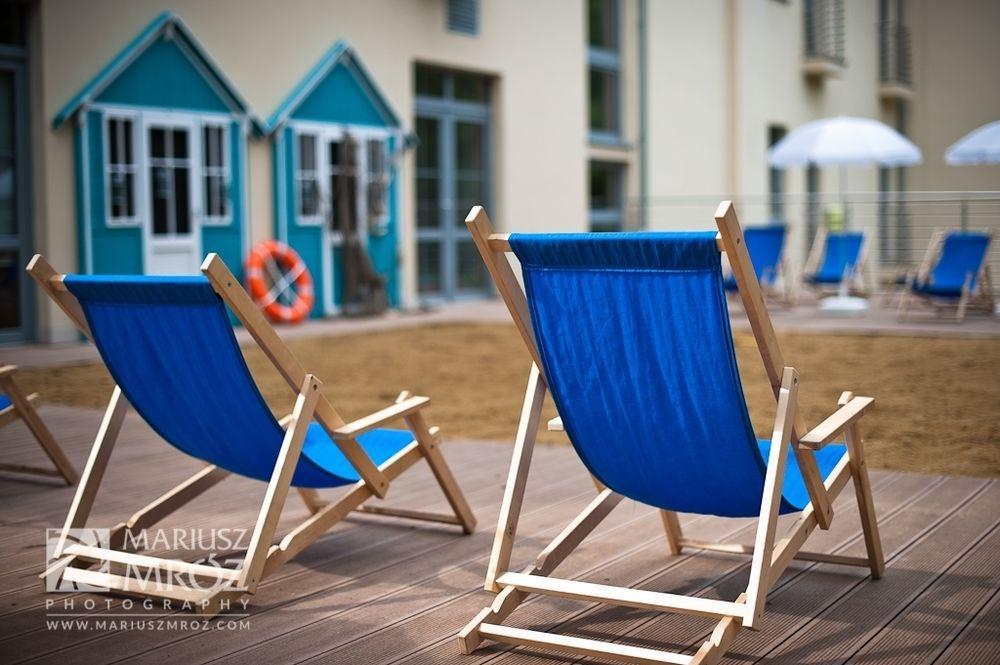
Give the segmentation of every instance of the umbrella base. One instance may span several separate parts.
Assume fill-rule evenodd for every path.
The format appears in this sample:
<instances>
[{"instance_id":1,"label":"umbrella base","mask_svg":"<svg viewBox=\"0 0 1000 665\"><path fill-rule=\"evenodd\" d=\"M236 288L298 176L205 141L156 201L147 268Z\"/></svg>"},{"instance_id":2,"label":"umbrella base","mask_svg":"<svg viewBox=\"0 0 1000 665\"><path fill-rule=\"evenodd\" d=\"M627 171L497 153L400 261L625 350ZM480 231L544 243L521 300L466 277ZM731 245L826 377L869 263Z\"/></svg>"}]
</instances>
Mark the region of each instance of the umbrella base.
<instances>
[{"instance_id":1,"label":"umbrella base","mask_svg":"<svg viewBox=\"0 0 1000 665\"><path fill-rule=\"evenodd\" d=\"M819 303L819 310L823 315L850 317L858 317L865 316L869 309L869 305L866 299L858 297L838 295L822 299Z\"/></svg>"}]
</instances>

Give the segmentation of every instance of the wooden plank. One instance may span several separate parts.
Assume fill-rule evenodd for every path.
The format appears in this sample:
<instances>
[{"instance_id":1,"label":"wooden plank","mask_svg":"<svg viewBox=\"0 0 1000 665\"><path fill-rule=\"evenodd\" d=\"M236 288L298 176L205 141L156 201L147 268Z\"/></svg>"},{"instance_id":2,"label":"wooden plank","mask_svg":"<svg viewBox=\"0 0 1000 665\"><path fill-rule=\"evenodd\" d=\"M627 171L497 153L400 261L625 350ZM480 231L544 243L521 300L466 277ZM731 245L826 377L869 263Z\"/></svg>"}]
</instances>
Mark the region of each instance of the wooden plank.
<instances>
[{"instance_id":1,"label":"wooden plank","mask_svg":"<svg viewBox=\"0 0 1000 665\"><path fill-rule=\"evenodd\" d=\"M470 211L465 221L468 229L501 297L509 309L514 323L536 366L542 368L542 363L537 349L528 306L523 290L504 252L509 251L509 244L505 250L498 251L491 248L490 239L493 231L491 222L482 206L475 206Z\"/></svg>"},{"instance_id":2,"label":"wooden plank","mask_svg":"<svg viewBox=\"0 0 1000 665\"><path fill-rule=\"evenodd\" d=\"M413 411L404 417L405 422L414 435L420 450L445 496L465 534L470 534L476 529L476 519L460 487L439 448L439 434L433 434L420 411Z\"/></svg>"},{"instance_id":3,"label":"wooden plank","mask_svg":"<svg viewBox=\"0 0 1000 665\"><path fill-rule=\"evenodd\" d=\"M865 410L874 404L874 398L857 396L851 400L798 440L801 445L819 449L824 445L831 442L847 428L861 418Z\"/></svg>"},{"instance_id":4,"label":"wooden plank","mask_svg":"<svg viewBox=\"0 0 1000 665\"><path fill-rule=\"evenodd\" d=\"M524 591L590 602L599 602L640 609L682 613L717 618L728 616L741 617L745 614L746 606L740 603L628 588L520 573L505 573L496 580L503 586L512 586Z\"/></svg>"},{"instance_id":5,"label":"wooden plank","mask_svg":"<svg viewBox=\"0 0 1000 665\"><path fill-rule=\"evenodd\" d=\"M306 434L320 396L320 382L312 374L307 374L302 383L283 442L277 456L273 472L267 487L258 518L254 527L237 586L254 593L266 565L266 553L270 547L299 458Z\"/></svg>"},{"instance_id":6,"label":"wooden plank","mask_svg":"<svg viewBox=\"0 0 1000 665\"><path fill-rule=\"evenodd\" d=\"M408 415L417 411L427 405L430 401L429 397L414 396L351 422L334 430L334 438L355 438L392 420L401 419Z\"/></svg>"},{"instance_id":7,"label":"wooden plank","mask_svg":"<svg viewBox=\"0 0 1000 665\"><path fill-rule=\"evenodd\" d=\"M779 662L790 657L799 662L819 662L854 653L885 627L903 609L909 606L926 591L933 582L970 552L982 538L983 532L995 528L1000 523L995 508L1000 498L1000 485L993 481L981 492L931 527L927 537L922 538L903 551L890 558L888 574L877 583L857 581L844 594L830 598L829 604L815 619L808 630L799 631L771 651L769 656Z\"/></svg>"},{"instance_id":8,"label":"wooden plank","mask_svg":"<svg viewBox=\"0 0 1000 665\"><path fill-rule=\"evenodd\" d=\"M461 526L462 522L455 515L440 513L433 513L425 511L382 506L362 505L355 512L423 521L447 523Z\"/></svg>"},{"instance_id":9,"label":"wooden plank","mask_svg":"<svg viewBox=\"0 0 1000 665\"><path fill-rule=\"evenodd\" d=\"M780 349L772 323L767 311L756 275L746 247L742 229L731 201L722 201L716 210L715 219L740 297L776 399L779 394L783 372L786 364ZM821 528L828 529L832 520L832 508L830 499L823 489L822 477L812 454L795 446L794 451L811 501L816 508L816 519ZM808 431L804 419L798 411L795 416L795 425L791 440L795 443Z\"/></svg>"},{"instance_id":10,"label":"wooden plank","mask_svg":"<svg viewBox=\"0 0 1000 665\"><path fill-rule=\"evenodd\" d=\"M116 385L82 475L63 527L63 532L53 552L55 558L61 557L66 544L66 537L69 529L81 528L85 526L104 475L109 459L121 430L124 418L128 409L128 403L120 388Z\"/></svg>"},{"instance_id":11,"label":"wooden plank","mask_svg":"<svg viewBox=\"0 0 1000 665\"><path fill-rule=\"evenodd\" d=\"M508 569L522 504L546 390L546 386L538 365L533 363L530 372L517 432L500 514L486 575L485 590L497 592L501 589L496 583L496 578Z\"/></svg>"},{"instance_id":12,"label":"wooden plank","mask_svg":"<svg viewBox=\"0 0 1000 665\"><path fill-rule=\"evenodd\" d=\"M240 575L239 569L229 569L216 566L189 563L184 561L150 556L75 544L66 548L65 553L83 561L96 562L107 561L120 564L134 568L157 569L164 572L232 580L237 580Z\"/></svg>"},{"instance_id":13,"label":"wooden plank","mask_svg":"<svg viewBox=\"0 0 1000 665\"><path fill-rule=\"evenodd\" d=\"M205 599L207 595L204 590L153 581L147 582L132 577L128 577L78 568L68 568L63 575L63 579L67 581L97 587L103 587L130 595L164 598L182 602L198 603Z\"/></svg>"},{"instance_id":14,"label":"wooden plank","mask_svg":"<svg viewBox=\"0 0 1000 665\"><path fill-rule=\"evenodd\" d=\"M5 393L27 428L31 431L36 440L50 460L65 480L66 484L71 486L77 482L78 474L61 447L32 404L32 400L25 396L15 381L13 367L0 376L0 392Z\"/></svg>"},{"instance_id":15,"label":"wooden plank","mask_svg":"<svg viewBox=\"0 0 1000 665\"><path fill-rule=\"evenodd\" d=\"M770 570L776 530L781 501L787 454L796 412L798 408L797 401L799 378L794 369L785 368L779 395L762 496L759 522L756 535L746 598L745 614L742 618L742 626L752 629L757 628L763 615L765 598L773 580Z\"/></svg>"},{"instance_id":16,"label":"wooden plank","mask_svg":"<svg viewBox=\"0 0 1000 665\"><path fill-rule=\"evenodd\" d=\"M1000 591L996 582L1000 577L1000 530L994 528L955 563L941 572L929 586L875 636L864 644L847 662L882 663L886 665L904 665L933 662L960 633L988 604L991 598ZM987 662L987 660L959 659L954 658L939 661L960 663Z\"/></svg>"},{"instance_id":17,"label":"wooden plank","mask_svg":"<svg viewBox=\"0 0 1000 665\"><path fill-rule=\"evenodd\" d=\"M626 645L587 639L491 624L484 624L481 628L482 633L491 639L509 644L554 650L579 656L588 656L608 659L632 665L660 665L664 664L687 665L693 661L691 656Z\"/></svg>"}]
</instances>

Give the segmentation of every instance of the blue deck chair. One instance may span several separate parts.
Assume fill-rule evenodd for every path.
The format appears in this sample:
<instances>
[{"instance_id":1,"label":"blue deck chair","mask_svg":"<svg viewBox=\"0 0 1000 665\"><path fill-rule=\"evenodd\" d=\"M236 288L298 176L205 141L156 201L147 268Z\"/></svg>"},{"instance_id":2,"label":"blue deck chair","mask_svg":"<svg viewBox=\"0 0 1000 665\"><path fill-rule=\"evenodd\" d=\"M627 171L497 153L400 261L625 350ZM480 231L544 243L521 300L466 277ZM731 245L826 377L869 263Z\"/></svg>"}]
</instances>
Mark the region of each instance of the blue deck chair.
<instances>
[{"instance_id":1,"label":"blue deck chair","mask_svg":"<svg viewBox=\"0 0 1000 665\"><path fill-rule=\"evenodd\" d=\"M905 320L912 300L919 300L932 305L956 306L956 318L959 322L963 320L967 310L971 306L992 314L995 306L987 259L992 236L990 232L966 232L953 230L945 233L935 233L924 259L918 271L908 282L900 300L899 311L899 320Z\"/></svg>"},{"instance_id":2,"label":"blue deck chair","mask_svg":"<svg viewBox=\"0 0 1000 665\"><path fill-rule=\"evenodd\" d=\"M25 395L16 382L14 376L17 370L17 366L10 365L0 367L0 429L20 418L54 465L53 469L29 465L0 463L0 471L60 477L70 486L74 484L78 477L75 469L54 437L39 415L35 407L38 400L38 393Z\"/></svg>"},{"instance_id":3,"label":"blue deck chair","mask_svg":"<svg viewBox=\"0 0 1000 665\"><path fill-rule=\"evenodd\" d=\"M797 407L798 378L795 370L784 365L733 207L725 201L716 213L717 233L681 233L494 235L483 208L473 208L466 222L534 362L532 367L485 586L500 595L459 633L460 645L468 654L486 639L638 663L717 662L741 627L759 628L767 592L793 557L868 567L875 578L882 574L884 565L857 421L874 400L844 393L837 412L809 431ZM747 590L732 600L718 600L608 586L552 577L553 570L624 497L659 508L672 554L691 548L752 554ZM565 431L581 460L603 490L543 552L526 572L510 572L510 557L545 392L550 392L560 415L548 427ZM711 637L692 658L654 649L509 627L501 623L530 593L701 616L719 621ZM737 368L722 278L720 246L727 254L778 404L771 438L758 441L751 426ZM869 556L860 559L804 552L799 549L815 527L829 528L832 502L853 477ZM676 512L759 518L754 547L684 539ZM779 514L798 515L787 536L776 542L776 521ZM518 258L525 283L522 292L506 253ZM833 442L843 435L846 445Z\"/></svg>"},{"instance_id":4,"label":"blue deck chair","mask_svg":"<svg viewBox=\"0 0 1000 665\"><path fill-rule=\"evenodd\" d=\"M844 284L854 292L863 294L866 292L864 275L868 241L867 234L862 231L830 232L821 227L818 231L808 258L802 283L819 291L835 290Z\"/></svg>"},{"instance_id":5,"label":"blue deck chair","mask_svg":"<svg viewBox=\"0 0 1000 665\"><path fill-rule=\"evenodd\" d=\"M779 295L777 291L777 281L783 270L783 256L786 233L786 225L773 224L767 226L749 227L744 230L744 236L748 252L751 259L758 282L765 293L771 295ZM724 286L727 292L736 293L738 289L735 279L731 272L724 277Z\"/></svg>"},{"instance_id":6,"label":"blue deck chair","mask_svg":"<svg viewBox=\"0 0 1000 665\"><path fill-rule=\"evenodd\" d=\"M232 473L266 482L269 486L245 556L238 568L224 568L135 555L115 549L70 543L65 529L44 577L51 590L74 584L99 584L113 590L190 602L197 612L210 616L244 593L253 593L262 578L307 546L353 510L365 510L368 498L385 496L389 482L422 458L427 460L455 513L447 515L384 507L370 509L378 514L432 520L460 526L470 534L476 522L438 447L438 431L426 425L421 410L430 400L403 393L394 405L347 424L320 391L320 382L301 367L219 257L211 254L202 266L202 276L163 277L58 275L39 255L33 259L27 271L96 346L117 385L65 527L83 527L129 404L169 445L210 465L142 510L111 536L112 545L146 528ZM293 413L281 422L274 418L251 376L230 324L226 305L243 324L297 396ZM130 564L149 571L181 571L191 574L196 582L175 582L138 589L135 578L104 574L83 565L103 562ZM272 547L277 523L290 487L296 487L312 515ZM317 488L345 488L348 492L328 503L320 500ZM402 418L409 430L383 429L386 423Z\"/></svg>"}]
</instances>

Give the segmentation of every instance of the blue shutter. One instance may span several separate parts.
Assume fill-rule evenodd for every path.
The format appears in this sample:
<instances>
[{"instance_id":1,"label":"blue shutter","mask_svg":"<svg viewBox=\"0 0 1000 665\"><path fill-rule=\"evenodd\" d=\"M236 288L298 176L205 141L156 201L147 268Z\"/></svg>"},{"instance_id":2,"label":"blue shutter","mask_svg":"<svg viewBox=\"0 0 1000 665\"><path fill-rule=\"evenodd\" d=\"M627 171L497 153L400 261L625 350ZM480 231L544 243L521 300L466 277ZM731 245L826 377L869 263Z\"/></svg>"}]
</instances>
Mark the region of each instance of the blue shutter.
<instances>
[{"instance_id":1,"label":"blue shutter","mask_svg":"<svg viewBox=\"0 0 1000 665\"><path fill-rule=\"evenodd\" d=\"M447 5L447 26L450 31L474 35L478 34L478 0L448 0Z\"/></svg>"}]
</instances>

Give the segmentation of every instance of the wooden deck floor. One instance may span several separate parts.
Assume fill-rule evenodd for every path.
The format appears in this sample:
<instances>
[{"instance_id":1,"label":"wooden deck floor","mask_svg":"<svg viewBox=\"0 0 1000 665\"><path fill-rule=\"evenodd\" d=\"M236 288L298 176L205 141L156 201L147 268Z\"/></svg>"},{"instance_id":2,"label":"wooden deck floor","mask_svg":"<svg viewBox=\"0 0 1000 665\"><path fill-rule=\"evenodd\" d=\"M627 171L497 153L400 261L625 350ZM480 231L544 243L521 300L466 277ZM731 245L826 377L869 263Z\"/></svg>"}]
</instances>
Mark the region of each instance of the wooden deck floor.
<instances>
[{"instance_id":1,"label":"wooden deck floor","mask_svg":"<svg viewBox=\"0 0 1000 665\"><path fill-rule=\"evenodd\" d=\"M453 635L492 598L481 587L511 447L497 444L450 443L443 449L480 519L479 531L464 538L454 529L366 516L350 518L264 582L249 608L248 629L234 630L157 626L127 630L108 623L124 611L118 598L108 609L105 596L44 594L37 576L44 564L44 527L60 526L72 492L53 481L0 476L0 652L3 662L104 663L348 663L356 665L387 663L555 663L563 659L494 645L462 657ZM725 663L1000 663L1000 483L992 480L874 472L873 485L889 569L884 579L873 583L860 569L794 562L770 595L762 631L740 633ZM720 554L667 555L658 516L648 508L624 502L559 570L560 576L731 600L745 584L749 565L744 557ZM590 637L615 637L631 644L692 652L712 627L705 619L632 610L598 608L571 601L532 598L507 623ZM110 465L91 526L109 526L200 467L197 462L176 453L130 415ZM514 563L524 566L594 494L591 483L569 448L545 447L536 452ZM162 526L168 528L249 527L262 493L262 484L237 479L226 480ZM91 411L45 406L41 413L81 469L101 414ZM851 491L845 491L832 530L814 533L808 548L858 556L865 553ZM443 511L446 505L422 463L396 482L388 503ZM690 537L752 542L753 522L684 516L683 526ZM0 449L6 462L38 463L42 456L19 423L0 430ZM287 524L305 515L304 506L291 494L286 509ZM49 627L54 614L70 614L76 628ZM171 613L165 621L194 620L188 613ZM62 604L72 597L72 611Z\"/></svg>"}]
</instances>

